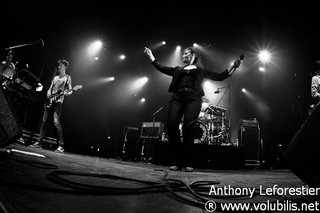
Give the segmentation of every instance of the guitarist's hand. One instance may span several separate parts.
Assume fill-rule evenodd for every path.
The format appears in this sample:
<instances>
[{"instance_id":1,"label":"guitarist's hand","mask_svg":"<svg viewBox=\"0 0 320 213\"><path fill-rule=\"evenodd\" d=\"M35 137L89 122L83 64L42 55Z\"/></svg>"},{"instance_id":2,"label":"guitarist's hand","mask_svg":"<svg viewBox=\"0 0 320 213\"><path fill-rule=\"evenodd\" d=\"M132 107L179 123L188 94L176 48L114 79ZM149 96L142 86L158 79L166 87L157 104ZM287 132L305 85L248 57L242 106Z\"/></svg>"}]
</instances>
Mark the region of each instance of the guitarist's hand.
<instances>
[{"instance_id":1,"label":"guitarist's hand","mask_svg":"<svg viewBox=\"0 0 320 213\"><path fill-rule=\"evenodd\" d=\"M68 96L72 94L73 92L73 90L71 88L70 90L64 93L64 95Z\"/></svg>"}]
</instances>

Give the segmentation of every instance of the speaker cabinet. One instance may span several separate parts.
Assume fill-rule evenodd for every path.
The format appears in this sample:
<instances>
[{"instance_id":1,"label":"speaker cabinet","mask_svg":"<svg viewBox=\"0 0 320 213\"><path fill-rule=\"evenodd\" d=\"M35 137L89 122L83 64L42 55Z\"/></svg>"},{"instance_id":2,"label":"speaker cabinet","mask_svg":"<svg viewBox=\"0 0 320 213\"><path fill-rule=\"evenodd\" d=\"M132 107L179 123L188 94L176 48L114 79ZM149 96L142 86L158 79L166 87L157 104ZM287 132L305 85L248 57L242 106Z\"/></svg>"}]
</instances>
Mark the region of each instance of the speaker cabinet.
<instances>
[{"instance_id":1,"label":"speaker cabinet","mask_svg":"<svg viewBox=\"0 0 320 213\"><path fill-rule=\"evenodd\" d=\"M164 124L161 122L144 122L142 123L141 134L140 138L157 138L161 137L162 134L164 130Z\"/></svg>"},{"instance_id":2,"label":"speaker cabinet","mask_svg":"<svg viewBox=\"0 0 320 213\"><path fill-rule=\"evenodd\" d=\"M308 185L314 187L320 187L320 170L318 166L316 166L319 161L320 163L320 102L315 108L311 114L309 115L295 135L290 143L283 153L282 157L284 161L288 165L290 170L295 174L304 182Z\"/></svg>"},{"instance_id":3,"label":"speaker cabinet","mask_svg":"<svg viewBox=\"0 0 320 213\"><path fill-rule=\"evenodd\" d=\"M4 148L15 140L22 136L22 130L19 122L15 113L12 109L11 102L9 101L4 93L7 91L3 91L2 86L0 86L0 148Z\"/></svg>"},{"instance_id":4,"label":"speaker cabinet","mask_svg":"<svg viewBox=\"0 0 320 213\"><path fill-rule=\"evenodd\" d=\"M240 145L243 155L243 157L245 165L255 165L259 166L260 164L260 148L261 150L260 143L260 128L258 127L246 126L242 125L240 128L239 139L240 137Z\"/></svg>"}]
</instances>

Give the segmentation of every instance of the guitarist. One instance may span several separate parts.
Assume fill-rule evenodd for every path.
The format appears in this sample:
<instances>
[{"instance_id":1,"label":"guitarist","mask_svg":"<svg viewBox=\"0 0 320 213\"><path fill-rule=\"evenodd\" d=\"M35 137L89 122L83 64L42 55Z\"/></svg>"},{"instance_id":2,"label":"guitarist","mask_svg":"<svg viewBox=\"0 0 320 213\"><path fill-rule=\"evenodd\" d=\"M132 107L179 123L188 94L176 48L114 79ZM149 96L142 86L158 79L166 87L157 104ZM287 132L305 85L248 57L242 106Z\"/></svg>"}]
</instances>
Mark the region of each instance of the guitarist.
<instances>
[{"instance_id":1,"label":"guitarist","mask_svg":"<svg viewBox=\"0 0 320 213\"><path fill-rule=\"evenodd\" d=\"M47 92L47 97L50 103L45 109L44 112L40 129L39 137L36 143L30 146L36 147L40 147L42 144L42 139L44 138L46 130L48 117L50 113L53 113L53 118L54 126L56 130L58 137L58 146L55 152L64 152L64 146L63 133L60 121L60 118L64 96L71 95L73 91L72 86L71 76L65 73L69 67L69 63L66 59L62 59L57 62L58 64L57 70L58 74L53 79L51 83L50 87ZM59 98L54 99L55 95L59 94L63 93L62 95L56 96Z\"/></svg>"}]
</instances>

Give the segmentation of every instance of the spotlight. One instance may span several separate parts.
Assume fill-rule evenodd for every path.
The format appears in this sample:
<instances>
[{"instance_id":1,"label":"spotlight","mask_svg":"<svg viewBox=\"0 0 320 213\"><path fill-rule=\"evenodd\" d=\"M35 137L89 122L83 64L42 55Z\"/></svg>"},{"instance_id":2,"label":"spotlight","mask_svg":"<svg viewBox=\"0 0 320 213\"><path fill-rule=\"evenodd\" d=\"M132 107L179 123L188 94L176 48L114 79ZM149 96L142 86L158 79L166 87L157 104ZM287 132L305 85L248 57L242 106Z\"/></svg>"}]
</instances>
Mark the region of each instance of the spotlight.
<instances>
[{"instance_id":1,"label":"spotlight","mask_svg":"<svg viewBox=\"0 0 320 213\"><path fill-rule=\"evenodd\" d=\"M127 57L124 55L120 55L120 59L123 60Z\"/></svg>"},{"instance_id":2,"label":"spotlight","mask_svg":"<svg viewBox=\"0 0 320 213\"><path fill-rule=\"evenodd\" d=\"M259 67L259 71L264 72L265 70L265 68L263 67Z\"/></svg>"},{"instance_id":3,"label":"spotlight","mask_svg":"<svg viewBox=\"0 0 320 213\"><path fill-rule=\"evenodd\" d=\"M245 87L244 89L243 87L241 91L245 93L246 91Z\"/></svg>"},{"instance_id":4,"label":"spotlight","mask_svg":"<svg viewBox=\"0 0 320 213\"><path fill-rule=\"evenodd\" d=\"M195 43L194 42L193 47L197 48L195 47L198 47L198 45L199 44Z\"/></svg>"},{"instance_id":5,"label":"spotlight","mask_svg":"<svg viewBox=\"0 0 320 213\"><path fill-rule=\"evenodd\" d=\"M143 103L147 100L144 98L143 98L139 101Z\"/></svg>"},{"instance_id":6,"label":"spotlight","mask_svg":"<svg viewBox=\"0 0 320 213\"><path fill-rule=\"evenodd\" d=\"M182 50L181 49L181 46L177 46L176 49L178 51Z\"/></svg>"},{"instance_id":7,"label":"spotlight","mask_svg":"<svg viewBox=\"0 0 320 213\"><path fill-rule=\"evenodd\" d=\"M88 48L88 54L92 56L93 55L94 55L100 50L102 46L102 42L100 41L96 41L92 43Z\"/></svg>"},{"instance_id":8,"label":"spotlight","mask_svg":"<svg viewBox=\"0 0 320 213\"><path fill-rule=\"evenodd\" d=\"M166 42L164 41L162 41L162 45L166 45Z\"/></svg>"},{"instance_id":9,"label":"spotlight","mask_svg":"<svg viewBox=\"0 0 320 213\"><path fill-rule=\"evenodd\" d=\"M266 63L270 61L271 57L270 51L269 53L267 50L262 50L261 52L260 50L259 56L258 54L259 59L262 63Z\"/></svg>"},{"instance_id":10,"label":"spotlight","mask_svg":"<svg viewBox=\"0 0 320 213\"><path fill-rule=\"evenodd\" d=\"M136 80L134 81L136 82L133 82L132 90L135 91L136 91L141 88L148 82L148 78L147 77L143 77L141 78L140 78Z\"/></svg>"}]
</instances>

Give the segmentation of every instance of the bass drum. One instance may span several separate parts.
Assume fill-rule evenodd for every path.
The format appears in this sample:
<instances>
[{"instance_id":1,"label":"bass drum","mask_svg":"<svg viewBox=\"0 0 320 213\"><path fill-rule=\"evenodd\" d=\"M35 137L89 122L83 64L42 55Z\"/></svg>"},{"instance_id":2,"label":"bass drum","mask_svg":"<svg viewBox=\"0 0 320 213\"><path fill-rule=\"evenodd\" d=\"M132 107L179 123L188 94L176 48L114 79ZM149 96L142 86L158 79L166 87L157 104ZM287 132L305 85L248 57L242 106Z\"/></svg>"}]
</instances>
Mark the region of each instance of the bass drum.
<instances>
[{"instance_id":1,"label":"bass drum","mask_svg":"<svg viewBox=\"0 0 320 213\"><path fill-rule=\"evenodd\" d=\"M207 143L208 129L206 124L201 121L197 121L197 125L196 130L194 142L196 144L203 144ZM182 121L179 125L181 139L183 142L183 137L182 128L183 124Z\"/></svg>"},{"instance_id":2,"label":"bass drum","mask_svg":"<svg viewBox=\"0 0 320 213\"><path fill-rule=\"evenodd\" d=\"M207 143L208 130L207 125L200 121L197 121L197 125L195 138L194 143L197 144L203 144Z\"/></svg>"}]
</instances>

